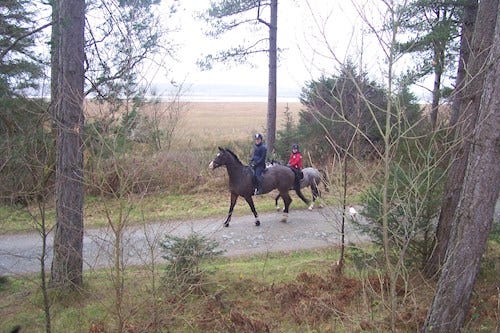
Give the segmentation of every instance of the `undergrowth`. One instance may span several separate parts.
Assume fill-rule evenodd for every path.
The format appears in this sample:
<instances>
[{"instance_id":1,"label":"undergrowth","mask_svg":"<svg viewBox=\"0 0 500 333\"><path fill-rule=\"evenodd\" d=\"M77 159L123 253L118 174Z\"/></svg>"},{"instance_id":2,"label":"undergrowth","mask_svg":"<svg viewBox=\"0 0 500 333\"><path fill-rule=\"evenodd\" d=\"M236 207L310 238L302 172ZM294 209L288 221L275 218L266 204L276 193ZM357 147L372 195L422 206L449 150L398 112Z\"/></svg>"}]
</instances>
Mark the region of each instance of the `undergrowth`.
<instances>
[{"instance_id":1,"label":"undergrowth","mask_svg":"<svg viewBox=\"0 0 500 333\"><path fill-rule=\"evenodd\" d=\"M196 289L172 289L165 285L151 290L150 278L144 269L129 269L126 281L126 306L128 310L126 332L354 332L383 332L388 330L388 315L384 298L387 292L385 275L375 266L366 266L360 271L355 263L359 256L348 256L343 274L339 274L335 264L338 256L336 249L269 254L245 258L218 258L204 264L204 268L211 273L203 276ZM97 333L113 331L112 299L112 286L104 270L86 273L84 290L69 297L56 298L53 305L53 332L88 332ZM20 324L25 332L43 332L43 315L41 309L41 298L37 289L36 278L23 277L3 279L0 297L2 301L0 331L7 331ZM498 265L492 264L498 259L500 248L489 247L471 304L471 308L466 325L466 332L494 332L499 314L498 303ZM398 287L398 332L417 332L423 323L433 294L433 282L425 279L417 272L412 272L407 283Z\"/></svg>"}]
</instances>

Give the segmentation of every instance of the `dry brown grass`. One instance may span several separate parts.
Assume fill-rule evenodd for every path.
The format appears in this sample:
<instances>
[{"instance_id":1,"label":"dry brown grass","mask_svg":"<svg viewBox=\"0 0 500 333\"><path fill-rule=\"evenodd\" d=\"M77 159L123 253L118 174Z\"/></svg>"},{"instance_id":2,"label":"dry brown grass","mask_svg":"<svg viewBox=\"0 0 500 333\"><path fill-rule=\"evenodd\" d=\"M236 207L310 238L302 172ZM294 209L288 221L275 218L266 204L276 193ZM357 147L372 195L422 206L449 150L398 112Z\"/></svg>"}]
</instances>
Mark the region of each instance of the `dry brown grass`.
<instances>
[{"instance_id":1,"label":"dry brown grass","mask_svg":"<svg viewBox=\"0 0 500 333\"><path fill-rule=\"evenodd\" d=\"M173 144L173 148L180 148L201 149L215 146L229 142L252 142L252 134L256 132L265 132L267 115L267 102L181 102L175 105L181 109L182 117L176 128L176 134ZM287 106L296 122L301 106L300 102L277 102L277 128L279 129L284 126L286 120L285 111ZM86 115L88 120L106 117L109 113L109 107L100 105L88 100L86 108ZM150 115L155 110L161 115L160 124L168 122L168 101L155 106L149 105L144 107L141 112ZM113 115L113 119L119 119L121 112L125 111L124 107Z\"/></svg>"},{"instance_id":2,"label":"dry brown grass","mask_svg":"<svg viewBox=\"0 0 500 333\"><path fill-rule=\"evenodd\" d=\"M218 145L222 142L243 141L251 141L252 134L256 132L265 132L267 113L267 103L263 102L191 102L186 105L186 115L179 127L178 138L177 144L192 147L196 147L200 144L205 147L209 146L213 147ZM277 108L277 125L278 129L283 126L286 120L284 112L287 106L296 120L301 107L300 103L278 103Z\"/></svg>"},{"instance_id":3,"label":"dry brown grass","mask_svg":"<svg viewBox=\"0 0 500 333\"><path fill-rule=\"evenodd\" d=\"M127 318L125 332L135 333L148 332L290 332L389 332L389 314L387 308L387 279L375 266L365 271L356 271L353 260L347 259L343 274L339 274L334 262L339 255L333 248L321 250L273 254L250 258L219 259L203 266L207 274L191 288L176 290L163 283L152 288L150 272L129 267L125 281L125 313ZM57 299L52 308L53 314L52 323L54 332L84 332L101 333L114 332L113 291L107 271L89 272L86 276L86 287L82 292ZM44 332L43 322L37 283L28 277L19 277L0 280L0 297L4 306L0 307L0 331L5 332L22 322L23 332ZM498 332L498 266L498 246L491 242L492 247L486 254L482 269L475 287L463 332ZM398 307L396 311L396 332L417 332L423 324L433 296L435 281L426 279L416 271L411 271L407 280L397 286ZM164 266L160 265L156 274L159 282L164 273Z\"/></svg>"}]
</instances>

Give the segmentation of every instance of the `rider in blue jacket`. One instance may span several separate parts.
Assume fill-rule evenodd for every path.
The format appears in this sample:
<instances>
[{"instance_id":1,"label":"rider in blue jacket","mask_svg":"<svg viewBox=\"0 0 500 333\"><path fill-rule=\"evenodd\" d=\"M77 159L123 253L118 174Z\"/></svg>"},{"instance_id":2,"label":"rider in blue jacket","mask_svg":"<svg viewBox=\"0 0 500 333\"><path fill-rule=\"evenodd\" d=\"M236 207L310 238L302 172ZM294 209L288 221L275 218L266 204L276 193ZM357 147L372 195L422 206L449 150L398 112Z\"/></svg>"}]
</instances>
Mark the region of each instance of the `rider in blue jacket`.
<instances>
[{"instance_id":1,"label":"rider in blue jacket","mask_svg":"<svg viewBox=\"0 0 500 333\"><path fill-rule=\"evenodd\" d=\"M263 138L262 134L258 133L254 136L255 142L253 155L250 164L253 167L255 176L255 195L262 194L262 173L266 166L265 161L266 163L267 147L263 142Z\"/></svg>"}]
</instances>

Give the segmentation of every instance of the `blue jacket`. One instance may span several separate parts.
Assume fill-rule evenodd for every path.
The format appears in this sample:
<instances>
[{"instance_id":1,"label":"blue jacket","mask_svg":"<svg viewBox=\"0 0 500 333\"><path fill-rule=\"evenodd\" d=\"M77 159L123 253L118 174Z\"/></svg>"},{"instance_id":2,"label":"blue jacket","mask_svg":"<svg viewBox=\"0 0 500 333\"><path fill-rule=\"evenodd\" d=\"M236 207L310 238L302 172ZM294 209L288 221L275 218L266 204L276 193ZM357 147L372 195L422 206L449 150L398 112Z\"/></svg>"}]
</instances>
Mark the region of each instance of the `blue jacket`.
<instances>
[{"instance_id":1,"label":"blue jacket","mask_svg":"<svg viewBox=\"0 0 500 333\"><path fill-rule=\"evenodd\" d=\"M267 153L267 147L262 143L258 145L254 145L254 151L253 156L250 163L252 165L255 167L260 167L258 166L265 168L266 157Z\"/></svg>"}]
</instances>

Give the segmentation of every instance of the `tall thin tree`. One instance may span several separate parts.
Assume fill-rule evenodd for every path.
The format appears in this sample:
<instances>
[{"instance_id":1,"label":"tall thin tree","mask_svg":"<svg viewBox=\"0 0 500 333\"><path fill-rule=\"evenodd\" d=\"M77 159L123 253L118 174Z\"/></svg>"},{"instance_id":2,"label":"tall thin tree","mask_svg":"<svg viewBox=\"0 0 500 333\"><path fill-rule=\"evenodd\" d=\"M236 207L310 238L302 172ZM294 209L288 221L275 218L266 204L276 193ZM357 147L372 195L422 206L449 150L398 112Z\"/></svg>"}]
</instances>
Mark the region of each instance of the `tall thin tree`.
<instances>
[{"instance_id":1,"label":"tall thin tree","mask_svg":"<svg viewBox=\"0 0 500 333\"><path fill-rule=\"evenodd\" d=\"M56 225L54 240L54 256L52 264L51 279L52 286L71 289L82 285L83 261L82 255L83 251L83 150L82 135L84 120L83 108L84 88L84 38L85 16L85 0L56 0L55 4L58 8L59 15L55 21L59 32L58 42L55 48L59 58L57 79L56 124L57 131L56 152Z\"/></svg>"},{"instance_id":2,"label":"tall thin tree","mask_svg":"<svg viewBox=\"0 0 500 333\"><path fill-rule=\"evenodd\" d=\"M277 98L277 20L278 0L271 0L271 7L270 22L268 23L269 31L269 76L267 118L267 146L269 151L273 151L276 135L276 120Z\"/></svg>"},{"instance_id":3,"label":"tall thin tree","mask_svg":"<svg viewBox=\"0 0 500 333\"><path fill-rule=\"evenodd\" d=\"M460 48L460 53L455 86L453 94L452 113L449 123L450 133L449 137L454 141L460 141L460 136L468 134L463 131L471 128L471 119L464 124L464 121L470 112L477 110L477 105L466 104L467 95L466 92L471 88L466 86L466 80L470 80L470 74L468 79L466 65L470 62L472 38L477 11L478 0L467 0L464 4L464 12L462 18L462 22ZM453 152L455 158L448 173L448 177L445 184L444 195L435 236L435 247L426 263L425 271L428 276L434 276L439 270L445 256L449 238L454 213L458 204L461 186L465 171L465 162L458 163L463 159L459 156L463 156L466 142L457 148ZM459 118L463 119L459 122Z\"/></svg>"},{"instance_id":4,"label":"tall thin tree","mask_svg":"<svg viewBox=\"0 0 500 333\"><path fill-rule=\"evenodd\" d=\"M276 136L276 117L277 95L277 54L278 0L242 0L238 1L226 0L222 0L212 3L207 13L206 21L212 24L212 30L207 33L210 36L217 37L226 32L237 28L244 24L253 24L256 22L264 25L269 29L268 48L262 46L265 39L253 41L251 45L242 45L218 52L216 55L208 55L202 60L198 62L201 68L211 68L213 62L227 62L231 61L244 62L250 55L263 52L268 53L269 59L268 92L267 123L267 145L270 152L273 149ZM257 17L254 19L246 19L244 14L252 10L257 10ZM269 7L269 21L263 20L263 12L265 7ZM223 21L228 18L228 22Z\"/></svg>"},{"instance_id":5,"label":"tall thin tree","mask_svg":"<svg viewBox=\"0 0 500 333\"><path fill-rule=\"evenodd\" d=\"M499 195L498 179L500 179L500 64L497 57L500 53L500 6L498 0L485 0L479 2L479 14L485 14L491 12L492 16L483 17L478 22L475 32L475 38L480 39L482 34L491 32L488 28L494 27L493 38L490 45L483 50L489 55L481 70L485 72L477 123L474 129L464 182L457 211L454 218L447 252L435 295L423 330L425 332L459 332L463 326L468 310L473 289L480 267L480 263L492 224L495 206Z\"/></svg>"},{"instance_id":6,"label":"tall thin tree","mask_svg":"<svg viewBox=\"0 0 500 333\"><path fill-rule=\"evenodd\" d=\"M491 4L489 8L485 5L478 7L477 17L472 38L469 60L465 67L466 76L464 85L461 91L457 93L460 97L460 116L456 133L456 140L461 141L459 146L454 152L446 181L443 200L436 237L437 246L431 258L432 260L426 269L429 274L437 272L447 251L452 222L457 209L469 156L471 148L471 138L477 122L485 74L485 66L492 43L497 13L488 9L495 6Z\"/></svg>"}]
</instances>

